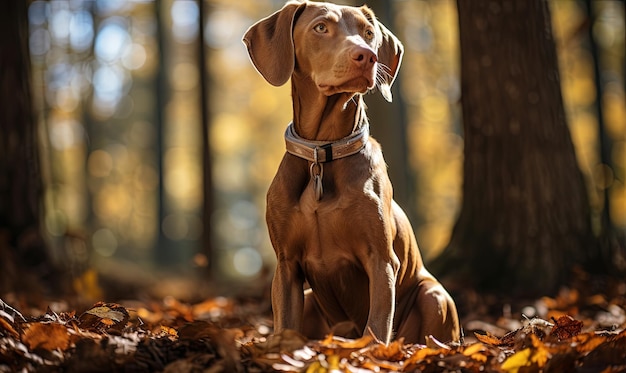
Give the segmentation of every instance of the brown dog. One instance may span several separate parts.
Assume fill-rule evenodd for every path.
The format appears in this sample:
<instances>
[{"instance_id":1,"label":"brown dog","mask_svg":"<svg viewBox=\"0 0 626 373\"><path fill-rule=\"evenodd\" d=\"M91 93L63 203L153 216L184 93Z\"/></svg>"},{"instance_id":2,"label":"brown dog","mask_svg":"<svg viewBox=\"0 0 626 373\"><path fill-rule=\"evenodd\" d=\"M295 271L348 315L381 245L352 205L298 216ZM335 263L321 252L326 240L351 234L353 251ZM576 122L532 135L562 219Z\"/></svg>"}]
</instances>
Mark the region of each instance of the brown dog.
<instances>
[{"instance_id":1,"label":"brown dog","mask_svg":"<svg viewBox=\"0 0 626 373\"><path fill-rule=\"evenodd\" d=\"M311 338L321 338L337 323L351 321L357 328L352 337L368 332L387 344L394 335L414 343L423 343L429 334L442 341L457 341L461 337L455 304L443 287L424 267L411 226L404 212L392 199L392 188L379 144L368 135L368 123L361 95L377 86L387 100L391 101L391 86L400 65L403 47L394 35L378 22L370 8L342 6L328 3L290 1L280 10L250 27L243 39L255 67L268 82L277 87L292 79L293 121L285 134L287 150L268 192L266 217L271 240L277 256L277 266L272 285L272 300L275 334L287 328L302 331ZM306 281L313 291L304 297L303 288Z\"/></svg>"}]
</instances>

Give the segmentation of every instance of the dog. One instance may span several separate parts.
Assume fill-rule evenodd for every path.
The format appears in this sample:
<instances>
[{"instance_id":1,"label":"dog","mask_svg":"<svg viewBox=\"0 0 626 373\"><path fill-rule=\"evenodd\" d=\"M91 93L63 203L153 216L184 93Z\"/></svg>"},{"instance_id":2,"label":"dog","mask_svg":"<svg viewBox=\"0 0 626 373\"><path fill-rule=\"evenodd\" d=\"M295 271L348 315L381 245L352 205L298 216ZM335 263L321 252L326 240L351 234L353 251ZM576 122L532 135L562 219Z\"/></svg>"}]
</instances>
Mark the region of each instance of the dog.
<instances>
[{"instance_id":1,"label":"dog","mask_svg":"<svg viewBox=\"0 0 626 373\"><path fill-rule=\"evenodd\" d=\"M369 125L362 96L376 87L387 101L392 102L391 87L400 66L403 52L402 44L375 16L367 6L355 7L308 1L289 1L278 11L252 25L242 37L251 61L259 73L272 85L281 86L291 79L293 110L293 120L285 131L286 152L267 193L266 222L277 259L271 290L275 334L289 328L299 331L311 338L323 338L335 325L349 323L355 326L344 336L357 337L369 333L378 341L388 343L395 337L411 343L424 343L429 335L441 341L458 341L460 337L459 321L455 304L442 285L425 269L410 222L406 215L393 199L393 191L380 145L369 135Z\"/></svg>"}]
</instances>

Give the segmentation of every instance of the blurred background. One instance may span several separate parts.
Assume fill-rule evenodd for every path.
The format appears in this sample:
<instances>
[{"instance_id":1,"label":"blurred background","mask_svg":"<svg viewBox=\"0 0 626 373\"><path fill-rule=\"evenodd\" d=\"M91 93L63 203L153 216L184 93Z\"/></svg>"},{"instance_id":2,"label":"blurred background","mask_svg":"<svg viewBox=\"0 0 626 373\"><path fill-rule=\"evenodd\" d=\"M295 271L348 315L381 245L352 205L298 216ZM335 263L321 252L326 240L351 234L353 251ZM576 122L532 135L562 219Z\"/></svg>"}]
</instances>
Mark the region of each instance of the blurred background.
<instances>
[{"instance_id":1,"label":"blurred background","mask_svg":"<svg viewBox=\"0 0 626 373\"><path fill-rule=\"evenodd\" d=\"M35 106L39 125L45 190L45 227L57 260L66 261L74 278L74 290L88 298L100 299L101 283L108 280L120 284L149 284L160 278L182 279L161 292L190 298L209 284L217 289L262 288L270 279L275 260L264 223L265 194L284 152L283 132L291 117L290 85L271 87L253 69L240 38L251 24L281 8L284 1L256 0L155 0L31 1L28 12ZM423 255L431 260L447 243L460 206L463 154L461 127L458 26L455 0L399 0L366 2L405 45L405 54L391 104L383 103L377 92L366 96L374 137L381 140L398 200L411 217ZM551 0L552 25L557 44L562 88L569 125L581 170L585 174L596 227L605 212L618 232L626 233L626 115L624 91L624 1ZM209 276L213 281L196 281Z\"/></svg>"}]
</instances>

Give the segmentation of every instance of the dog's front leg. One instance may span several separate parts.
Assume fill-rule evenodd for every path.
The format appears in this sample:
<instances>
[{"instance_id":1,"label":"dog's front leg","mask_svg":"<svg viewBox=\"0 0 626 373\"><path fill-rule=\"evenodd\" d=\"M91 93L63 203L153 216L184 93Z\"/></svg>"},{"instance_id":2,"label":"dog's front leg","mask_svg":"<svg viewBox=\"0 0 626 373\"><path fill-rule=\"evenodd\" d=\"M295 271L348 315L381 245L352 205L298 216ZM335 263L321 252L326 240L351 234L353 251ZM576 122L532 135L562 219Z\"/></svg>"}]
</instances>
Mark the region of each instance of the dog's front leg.
<instances>
[{"instance_id":1,"label":"dog's front leg","mask_svg":"<svg viewBox=\"0 0 626 373\"><path fill-rule=\"evenodd\" d=\"M365 334L369 332L386 344L390 343L392 333L396 299L395 295L396 289L396 281L399 264L398 258L394 256L385 260L380 259L376 260L370 260L370 267L368 271L370 299L369 314Z\"/></svg>"},{"instance_id":2,"label":"dog's front leg","mask_svg":"<svg viewBox=\"0 0 626 373\"><path fill-rule=\"evenodd\" d=\"M275 272L272 283L272 304L274 319L274 333L277 334L286 329L293 329L297 331L301 331L304 302L303 282L298 266L295 262L284 260L279 260Z\"/></svg>"}]
</instances>

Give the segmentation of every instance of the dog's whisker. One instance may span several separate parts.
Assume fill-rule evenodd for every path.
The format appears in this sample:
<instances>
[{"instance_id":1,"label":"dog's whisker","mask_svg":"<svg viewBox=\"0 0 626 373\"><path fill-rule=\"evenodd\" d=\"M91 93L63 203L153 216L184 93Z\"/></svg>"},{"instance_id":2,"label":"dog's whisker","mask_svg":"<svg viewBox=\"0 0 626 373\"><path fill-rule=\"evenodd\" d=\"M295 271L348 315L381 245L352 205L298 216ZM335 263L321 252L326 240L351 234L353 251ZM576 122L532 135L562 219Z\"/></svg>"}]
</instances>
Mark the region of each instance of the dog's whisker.
<instances>
[{"instance_id":1,"label":"dog's whisker","mask_svg":"<svg viewBox=\"0 0 626 373\"><path fill-rule=\"evenodd\" d=\"M378 63L378 67L387 71L387 72L391 72L391 68L385 64L381 63Z\"/></svg>"},{"instance_id":2,"label":"dog's whisker","mask_svg":"<svg viewBox=\"0 0 626 373\"><path fill-rule=\"evenodd\" d=\"M393 79L393 75L391 74L391 70L387 65L380 63L379 63L376 71L375 78L376 86L380 86L379 87L387 82L391 81Z\"/></svg>"}]
</instances>

